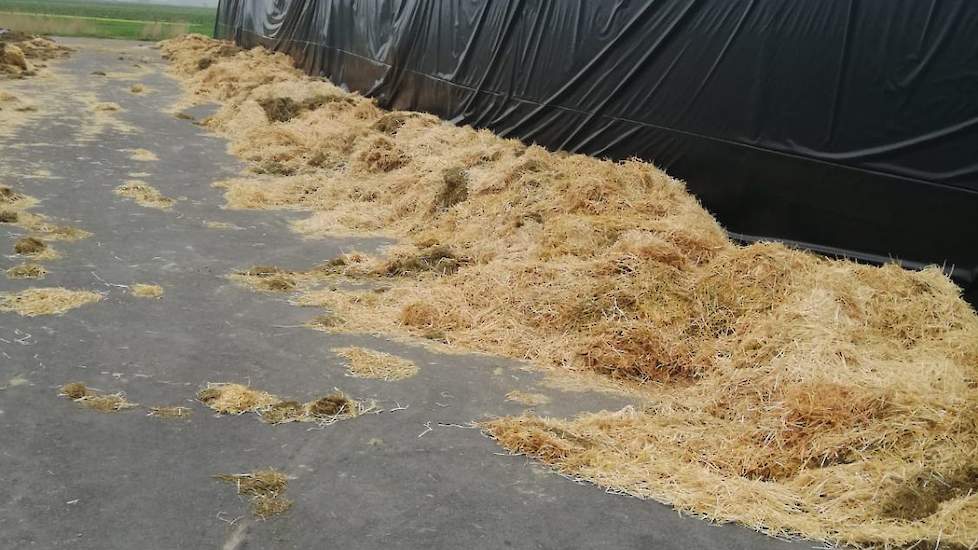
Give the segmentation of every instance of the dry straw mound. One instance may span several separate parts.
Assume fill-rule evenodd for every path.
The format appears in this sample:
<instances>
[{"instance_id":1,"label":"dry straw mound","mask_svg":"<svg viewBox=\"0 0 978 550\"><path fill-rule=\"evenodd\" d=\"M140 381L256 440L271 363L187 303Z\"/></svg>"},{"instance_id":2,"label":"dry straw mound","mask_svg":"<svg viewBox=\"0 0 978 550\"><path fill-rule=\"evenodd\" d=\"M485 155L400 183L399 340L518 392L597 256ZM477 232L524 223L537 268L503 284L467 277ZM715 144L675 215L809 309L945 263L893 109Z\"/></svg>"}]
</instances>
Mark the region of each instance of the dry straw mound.
<instances>
[{"instance_id":1,"label":"dry straw mound","mask_svg":"<svg viewBox=\"0 0 978 550\"><path fill-rule=\"evenodd\" d=\"M254 175L220 183L232 208L297 208L313 214L294 228L306 234L378 232L406 242L387 257L318 271L317 276L386 279L388 292L308 290L296 302L331 309L331 330L367 331L417 337L435 334L454 346L522 358L560 372L598 372L620 381L655 405L564 420L523 417L493 421L485 429L510 450L533 455L568 473L721 521L739 521L766 531L865 545L903 545L925 540L968 546L978 539L978 498L965 482L978 450L978 317L938 268L913 273L892 265L879 268L827 260L775 244L736 245L679 182L644 161L615 162L548 151L415 113L381 111L372 101L301 74L288 57L258 49L243 51L196 35L167 42L162 48L194 97L223 101L223 107L205 124L231 138L233 152L252 163ZM950 489L933 489L942 480Z\"/></svg>"},{"instance_id":2,"label":"dry straw mound","mask_svg":"<svg viewBox=\"0 0 978 550\"><path fill-rule=\"evenodd\" d=\"M333 348L334 353L348 360L348 373L353 377L377 379L388 381L402 380L414 376L418 371L418 367L412 362L387 353L357 347Z\"/></svg>"},{"instance_id":3,"label":"dry straw mound","mask_svg":"<svg viewBox=\"0 0 978 550\"><path fill-rule=\"evenodd\" d=\"M45 66L43 62L68 55L71 49L60 45L48 39L13 31L0 35L0 75L9 78L22 78L37 75L37 68Z\"/></svg>"},{"instance_id":4,"label":"dry straw mound","mask_svg":"<svg viewBox=\"0 0 978 550\"><path fill-rule=\"evenodd\" d=\"M31 288L16 293L6 292L0 293L0 312L14 312L20 315L31 317L41 315L58 315L87 304L100 301L103 296L97 292L72 290L61 288Z\"/></svg>"}]
</instances>

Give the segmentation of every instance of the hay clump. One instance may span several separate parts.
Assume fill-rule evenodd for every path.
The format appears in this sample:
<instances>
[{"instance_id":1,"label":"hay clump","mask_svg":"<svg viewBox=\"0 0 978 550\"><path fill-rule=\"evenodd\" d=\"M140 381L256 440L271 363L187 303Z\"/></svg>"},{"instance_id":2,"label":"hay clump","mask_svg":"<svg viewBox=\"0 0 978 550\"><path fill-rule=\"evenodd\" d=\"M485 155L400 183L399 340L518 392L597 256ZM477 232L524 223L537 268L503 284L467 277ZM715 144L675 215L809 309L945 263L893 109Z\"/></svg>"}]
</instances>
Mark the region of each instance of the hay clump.
<instances>
[{"instance_id":1,"label":"hay clump","mask_svg":"<svg viewBox=\"0 0 978 550\"><path fill-rule=\"evenodd\" d=\"M19 218L17 211L7 210L2 210L0 213L0 223L16 223Z\"/></svg>"},{"instance_id":2,"label":"hay clump","mask_svg":"<svg viewBox=\"0 0 978 550\"><path fill-rule=\"evenodd\" d=\"M59 392L59 396L65 397L92 409L102 412L115 412L136 407L137 404L129 402L123 393L105 394L99 393L88 388L85 384L78 382L72 382L62 386Z\"/></svg>"},{"instance_id":3,"label":"hay clump","mask_svg":"<svg viewBox=\"0 0 978 550\"><path fill-rule=\"evenodd\" d=\"M287 56L254 49L197 73L191 64L221 45L198 37L170 41L164 48L195 94L225 103L207 125L231 138L234 152L256 165L272 160L296 168L296 175L239 178L223 184L231 207L301 209L314 214L295 229L310 235L368 232L414 243L365 269L341 269L350 277L390 276L388 292L306 289L296 303L326 308L343 321L331 330L385 332L408 338L436 333L454 346L524 359L567 378L593 371L655 406L562 420L525 417L500 422L491 429L505 447L535 456L568 474L721 521L736 521L776 534L799 534L840 544L901 546L925 540L969 546L978 536L976 497L964 495L940 501L936 512L918 520L894 519L883 508L881 495L895 494L923 471L946 478L962 463L974 463L978 318L939 268L913 273L892 265L879 268L826 260L772 243L736 246L682 184L650 164L633 160L614 162L549 151L426 118L386 113L357 95L272 125L255 99L265 97L308 97L329 84L301 76ZM445 247L460 264L444 273L429 269L432 260L412 261L433 247ZM445 185L447 169L465 175L465 200L457 201L462 185Z\"/></svg>"},{"instance_id":4,"label":"hay clump","mask_svg":"<svg viewBox=\"0 0 978 550\"><path fill-rule=\"evenodd\" d=\"M468 198L468 177L462 168L454 168L446 169L443 175L443 185L435 199L435 208L446 209L456 205L464 201Z\"/></svg>"},{"instance_id":5,"label":"hay clump","mask_svg":"<svg viewBox=\"0 0 978 550\"><path fill-rule=\"evenodd\" d=\"M37 264L25 263L8 269L5 271L6 275L9 279L43 279L48 272L45 268Z\"/></svg>"},{"instance_id":6,"label":"hay clump","mask_svg":"<svg viewBox=\"0 0 978 550\"><path fill-rule=\"evenodd\" d=\"M163 288L159 285L138 283L130 286L130 293L134 296L142 298L146 298L161 299L164 293Z\"/></svg>"},{"instance_id":7,"label":"hay clump","mask_svg":"<svg viewBox=\"0 0 978 550\"><path fill-rule=\"evenodd\" d=\"M17 254L33 256L39 255L47 249L47 245L40 239L33 237L23 237L15 241L14 250Z\"/></svg>"},{"instance_id":8,"label":"hay clump","mask_svg":"<svg viewBox=\"0 0 978 550\"><path fill-rule=\"evenodd\" d=\"M255 516L261 519L266 519L283 513L290 509L293 502L283 496L289 480L288 475L270 468L249 473L235 474L220 474L213 476L218 480L235 485L238 495L249 497L252 511Z\"/></svg>"},{"instance_id":9,"label":"hay clump","mask_svg":"<svg viewBox=\"0 0 978 550\"><path fill-rule=\"evenodd\" d=\"M506 400L522 404L528 406L537 406L547 404L550 402L550 398L543 394L537 393L524 392L519 390L514 390L505 395Z\"/></svg>"},{"instance_id":10,"label":"hay clump","mask_svg":"<svg viewBox=\"0 0 978 550\"><path fill-rule=\"evenodd\" d=\"M364 141L353 153L353 169L364 173L384 173L393 171L406 165L409 161L405 153L391 140L382 136L378 136Z\"/></svg>"},{"instance_id":11,"label":"hay clump","mask_svg":"<svg viewBox=\"0 0 978 550\"><path fill-rule=\"evenodd\" d=\"M318 420L330 420L345 417L353 417L358 416L361 412L361 407L359 403L349 398L341 392L338 391L305 404L305 409L309 417Z\"/></svg>"},{"instance_id":12,"label":"hay clump","mask_svg":"<svg viewBox=\"0 0 978 550\"><path fill-rule=\"evenodd\" d=\"M896 488L884 501L882 512L885 517L908 521L919 521L937 513L943 503L960 498L968 498L978 493L978 465L967 464L955 468L947 472L937 472L929 471L920 473Z\"/></svg>"},{"instance_id":13,"label":"hay clump","mask_svg":"<svg viewBox=\"0 0 978 550\"><path fill-rule=\"evenodd\" d=\"M301 274L285 270L275 266L255 266L246 270L237 272L227 276L232 280L257 290L269 292L286 292L294 290L298 284Z\"/></svg>"},{"instance_id":14,"label":"hay clump","mask_svg":"<svg viewBox=\"0 0 978 550\"><path fill-rule=\"evenodd\" d=\"M435 246L414 252L405 252L397 254L390 258L380 270L382 274L391 277L420 274L428 272L444 275L455 273L467 261L463 258L459 258L448 246Z\"/></svg>"},{"instance_id":15,"label":"hay clump","mask_svg":"<svg viewBox=\"0 0 978 550\"><path fill-rule=\"evenodd\" d=\"M221 414L236 415L255 413L264 422L271 424L280 424L294 422L312 422L324 426L345 418L352 418L371 410L372 406L349 398L338 390L323 397L304 403L294 400L286 399L239 384L227 383L212 383L197 393L197 399L205 405Z\"/></svg>"},{"instance_id":16,"label":"hay clump","mask_svg":"<svg viewBox=\"0 0 978 550\"><path fill-rule=\"evenodd\" d=\"M131 93L136 94L140 94L144 92L146 87L141 84L137 83L132 85L131 84L130 91Z\"/></svg>"},{"instance_id":17,"label":"hay clump","mask_svg":"<svg viewBox=\"0 0 978 550\"><path fill-rule=\"evenodd\" d=\"M155 188L144 182L139 180L130 180L124 184L116 188L114 192L120 196L132 199L138 204L145 207L164 209L169 209L174 204L174 200L165 196Z\"/></svg>"},{"instance_id":18,"label":"hay clump","mask_svg":"<svg viewBox=\"0 0 978 550\"><path fill-rule=\"evenodd\" d=\"M8 205L16 203L24 199L24 195L18 193L11 188L6 186L0 186L0 204L4 204Z\"/></svg>"},{"instance_id":19,"label":"hay clump","mask_svg":"<svg viewBox=\"0 0 978 550\"><path fill-rule=\"evenodd\" d=\"M97 292L71 290L63 288L31 288L16 293L6 292L0 293L0 312L14 312L22 316L58 315L87 304L100 301L103 296Z\"/></svg>"},{"instance_id":20,"label":"hay clump","mask_svg":"<svg viewBox=\"0 0 978 550\"><path fill-rule=\"evenodd\" d=\"M258 104L264 111L269 121L276 122L288 122L315 103L298 102L288 97L276 97L259 99Z\"/></svg>"},{"instance_id":21,"label":"hay clump","mask_svg":"<svg viewBox=\"0 0 978 550\"><path fill-rule=\"evenodd\" d=\"M401 380L414 376L418 371L418 367L412 362L387 353L356 347L345 347L331 350L336 354L347 359L348 363L347 369L350 376L361 378L381 379L387 381Z\"/></svg>"},{"instance_id":22,"label":"hay clump","mask_svg":"<svg viewBox=\"0 0 978 550\"><path fill-rule=\"evenodd\" d=\"M218 413L228 415L239 415L251 412L257 412L274 404L281 401L278 397L263 391L255 390L242 384L226 383L212 383L197 393L197 399L202 403Z\"/></svg>"}]
</instances>

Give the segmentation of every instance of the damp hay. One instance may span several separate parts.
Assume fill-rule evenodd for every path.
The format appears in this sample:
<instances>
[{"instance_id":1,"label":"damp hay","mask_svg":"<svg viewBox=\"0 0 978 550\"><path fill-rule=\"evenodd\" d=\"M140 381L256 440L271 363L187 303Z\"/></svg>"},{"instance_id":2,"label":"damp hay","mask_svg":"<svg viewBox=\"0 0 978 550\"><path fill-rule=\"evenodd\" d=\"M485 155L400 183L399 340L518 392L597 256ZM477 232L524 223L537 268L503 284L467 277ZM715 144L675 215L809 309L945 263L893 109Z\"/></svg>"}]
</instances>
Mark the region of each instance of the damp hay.
<instances>
[{"instance_id":1,"label":"damp hay","mask_svg":"<svg viewBox=\"0 0 978 550\"><path fill-rule=\"evenodd\" d=\"M16 293L6 292L0 292L0 312L13 312L23 316L32 317L40 315L58 315L87 304L100 301L104 296L96 292L72 290L61 288L31 288Z\"/></svg>"},{"instance_id":2,"label":"damp hay","mask_svg":"<svg viewBox=\"0 0 978 550\"><path fill-rule=\"evenodd\" d=\"M162 209L169 209L174 204L174 200L165 196L156 189L145 182L138 180L129 180L124 184L116 188L114 192L120 196L132 199L141 206Z\"/></svg>"},{"instance_id":3,"label":"damp hay","mask_svg":"<svg viewBox=\"0 0 978 550\"><path fill-rule=\"evenodd\" d=\"M130 286L130 293L134 296L142 298L161 299L164 293L164 289L159 285L138 283Z\"/></svg>"},{"instance_id":4,"label":"damp hay","mask_svg":"<svg viewBox=\"0 0 978 550\"><path fill-rule=\"evenodd\" d=\"M289 480L287 475L273 469L266 469L249 473L235 474L220 474L213 476L218 480L236 486L237 494L249 498L252 512L257 518L266 519L283 513L290 509L293 502L283 496Z\"/></svg>"},{"instance_id":5,"label":"damp hay","mask_svg":"<svg viewBox=\"0 0 978 550\"><path fill-rule=\"evenodd\" d=\"M102 412L116 412L136 407L138 404L132 403L127 400L124 393L120 392L111 394L100 393L89 388L85 384L78 382L74 382L63 385L60 389L59 396L67 398L86 407Z\"/></svg>"},{"instance_id":6,"label":"damp hay","mask_svg":"<svg viewBox=\"0 0 978 550\"><path fill-rule=\"evenodd\" d=\"M486 427L507 449L532 455L567 473L620 491L665 502L716 521L737 521L767 532L865 546L898 546L937 541L969 547L978 539L978 497L961 490L934 493L930 480L959 478L962 465L975 463L978 446L978 316L938 267L912 272L895 265L873 267L822 258L772 243L737 246L680 182L648 163L632 160L617 162L546 150L466 127L457 127L421 113L386 113L371 100L303 75L288 56L259 49L217 55L227 44L195 35L166 42L161 49L195 99L223 103L206 125L231 139L231 151L262 172L219 183L231 208L308 210L311 217L293 227L314 237L331 233L383 235L400 239L400 246L353 269L344 266L341 276L386 281L387 291L300 288L296 304L326 308L336 320L331 331L380 333L430 342L433 335L455 349L488 352L526 360L562 379L595 372L649 406L562 420L525 417L501 420ZM261 102L274 97L286 108L319 95L343 98L269 117ZM883 506L887 494L894 499L923 498L921 506ZM336 271L322 270L314 277L336 278Z\"/></svg>"},{"instance_id":7,"label":"damp hay","mask_svg":"<svg viewBox=\"0 0 978 550\"><path fill-rule=\"evenodd\" d=\"M542 405L550 403L550 398L543 394L526 392L515 390L506 394L505 398L506 400L522 404L530 407Z\"/></svg>"},{"instance_id":8,"label":"damp hay","mask_svg":"<svg viewBox=\"0 0 978 550\"><path fill-rule=\"evenodd\" d=\"M386 381L394 381L409 378L417 374L419 368L412 362L387 353L356 347L346 347L330 350L348 360L347 371L350 376L361 378L380 379Z\"/></svg>"},{"instance_id":9,"label":"damp hay","mask_svg":"<svg viewBox=\"0 0 978 550\"><path fill-rule=\"evenodd\" d=\"M17 240L14 246L14 250L16 254L23 255L34 256L39 255L47 249L46 243L38 238L32 237L24 237Z\"/></svg>"},{"instance_id":10,"label":"damp hay","mask_svg":"<svg viewBox=\"0 0 978 550\"><path fill-rule=\"evenodd\" d=\"M43 279L48 272L44 267L37 264L25 263L10 268L5 271L6 275L9 279Z\"/></svg>"}]
</instances>

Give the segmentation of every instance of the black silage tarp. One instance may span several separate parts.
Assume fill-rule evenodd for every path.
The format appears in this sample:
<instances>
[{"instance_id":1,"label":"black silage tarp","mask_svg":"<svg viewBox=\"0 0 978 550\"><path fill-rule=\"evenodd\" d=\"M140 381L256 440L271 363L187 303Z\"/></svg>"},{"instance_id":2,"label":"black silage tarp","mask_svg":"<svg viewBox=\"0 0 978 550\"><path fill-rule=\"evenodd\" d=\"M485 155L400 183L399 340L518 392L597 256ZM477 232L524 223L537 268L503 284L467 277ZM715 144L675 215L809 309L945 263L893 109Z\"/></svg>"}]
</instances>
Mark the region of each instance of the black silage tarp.
<instances>
[{"instance_id":1,"label":"black silage tarp","mask_svg":"<svg viewBox=\"0 0 978 550\"><path fill-rule=\"evenodd\" d=\"M967 287L978 277L978 1L960 0L221 0L216 34L250 47L259 44L289 53L308 72L376 98L384 108L427 111L458 123L490 128L502 135L555 148L613 158L639 157L653 162L686 184L733 235L746 240L775 237L828 253L879 261L894 258L913 264L938 263Z\"/></svg>"}]
</instances>

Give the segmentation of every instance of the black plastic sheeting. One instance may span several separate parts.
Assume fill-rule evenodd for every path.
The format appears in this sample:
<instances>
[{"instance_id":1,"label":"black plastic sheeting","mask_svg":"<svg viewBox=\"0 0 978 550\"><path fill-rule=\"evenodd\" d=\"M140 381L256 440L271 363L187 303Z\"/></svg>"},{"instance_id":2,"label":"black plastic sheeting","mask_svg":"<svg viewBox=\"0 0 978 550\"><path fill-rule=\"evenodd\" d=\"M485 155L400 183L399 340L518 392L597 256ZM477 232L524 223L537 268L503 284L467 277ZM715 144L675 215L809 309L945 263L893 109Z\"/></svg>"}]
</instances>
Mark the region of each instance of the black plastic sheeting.
<instances>
[{"instance_id":1,"label":"black plastic sheeting","mask_svg":"<svg viewBox=\"0 0 978 550\"><path fill-rule=\"evenodd\" d=\"M306 71L376 98L383 108L428 111L460 124L490 128L502 135L555 148L613 158L641 157L682 179L736 239L775 238L820 251L869 261L902 260L909 265L942 264L962 285L978 288L978 53L978 2L967 0L495 0L221 0L215 33L245 46L263 45L292 55Z\"/></svg>"}]
</instances>

